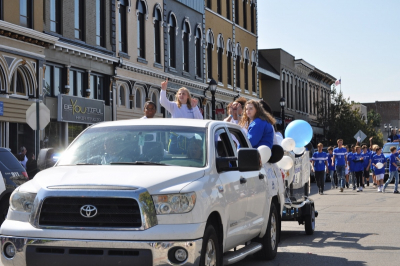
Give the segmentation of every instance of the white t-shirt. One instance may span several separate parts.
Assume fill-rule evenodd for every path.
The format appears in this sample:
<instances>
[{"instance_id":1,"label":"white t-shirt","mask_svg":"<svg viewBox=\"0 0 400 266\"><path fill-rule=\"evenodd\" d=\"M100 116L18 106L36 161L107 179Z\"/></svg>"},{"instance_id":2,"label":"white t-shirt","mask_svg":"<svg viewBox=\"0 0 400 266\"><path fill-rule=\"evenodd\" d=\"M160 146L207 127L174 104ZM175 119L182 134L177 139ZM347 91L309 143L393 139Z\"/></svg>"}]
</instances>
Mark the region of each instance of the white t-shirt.
<instances>
[{"instance_id":1,"label":"white t-shirt","mask_svg":"<svg viewBox=\"0 0 400 266\"><path fill-rule=\"evenodd\" d=\"M176 102L172 102L167 99L165 90L161 90L160 97L160 103L165 109L171 113L173 119L174 118L184 118L199 119L203 119L203 117L198 107L196 106L191 109L188 108L186 104L182 104L180 108L178 106Z\"/></svg>"}]
</instances>

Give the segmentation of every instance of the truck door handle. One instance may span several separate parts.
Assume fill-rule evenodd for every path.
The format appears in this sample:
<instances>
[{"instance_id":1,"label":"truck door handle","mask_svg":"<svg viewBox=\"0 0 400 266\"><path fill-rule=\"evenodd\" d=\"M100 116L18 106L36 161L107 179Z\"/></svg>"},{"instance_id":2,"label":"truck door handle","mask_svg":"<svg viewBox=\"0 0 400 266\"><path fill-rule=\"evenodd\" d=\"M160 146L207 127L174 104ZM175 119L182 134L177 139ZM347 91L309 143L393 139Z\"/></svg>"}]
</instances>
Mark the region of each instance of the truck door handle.
<instances>
[{"instance_id":1,"label":"truck door handle","mask_svg":"<svg viewBox=\"0 0 400 266\"><path fill-rule=\"evenodd\" d=\"M264 179L265 175L264 175L260 173L259 176L260 181L262 179Z\"/></svg>"},{"instance_id":2,"label":"truck door handle","mask_svg":"<svg viewBox=\"0 0 400 266\"><path fill-rule=\"evenodd\" d=\"M240 184L245 184L247 181L247 179L243 177L241 177L240 180Z\"/></svg>"}]
</instances>

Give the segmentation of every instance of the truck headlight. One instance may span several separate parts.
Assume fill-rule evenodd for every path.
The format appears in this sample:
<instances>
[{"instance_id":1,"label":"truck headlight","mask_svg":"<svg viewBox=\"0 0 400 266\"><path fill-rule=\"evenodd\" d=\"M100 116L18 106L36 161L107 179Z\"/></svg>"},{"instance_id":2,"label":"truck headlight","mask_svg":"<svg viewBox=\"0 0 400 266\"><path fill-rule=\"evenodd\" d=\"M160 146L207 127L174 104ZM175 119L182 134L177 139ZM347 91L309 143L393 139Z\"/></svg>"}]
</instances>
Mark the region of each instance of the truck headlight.
<instances>
[{"instance_id":1,"label":"truck headlight","mask_svg":"<svg viewBox=\"0 0 400 266\"><path fill-rule=\"evenodd\" d=\"M195 192L189 192L191 193L179 194L156 195L152 196L155 205L156 213L159 214L177 214L190 212L193 208L195 204L196 200L196 196Z\"/></svg>"},{"instance_id":2,"label":"truck headlight","mask_svg":"<svg viewBox=\"0 0 400 266\"><path fill-rule=\"evenodd\" d=\"M36 195L35 193L20 192L16 190L12 193L12 194L10 198L10 206L12 210L24 212L31 212Z\"/></svg>"}]
</instances>

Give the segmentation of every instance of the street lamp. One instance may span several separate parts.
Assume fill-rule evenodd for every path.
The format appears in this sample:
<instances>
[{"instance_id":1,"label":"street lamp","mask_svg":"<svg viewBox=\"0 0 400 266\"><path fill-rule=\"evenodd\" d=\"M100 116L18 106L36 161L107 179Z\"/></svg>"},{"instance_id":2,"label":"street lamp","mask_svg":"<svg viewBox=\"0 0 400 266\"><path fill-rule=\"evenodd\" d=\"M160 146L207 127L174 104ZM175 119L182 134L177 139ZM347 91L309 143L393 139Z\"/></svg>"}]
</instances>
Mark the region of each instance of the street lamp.
<instances>
[{"instance_id":1,"label":"street lamp","mask_svg":"<svg viewBox=\"0 0 400 266\"><path fill-rule=\"evenodd\" d=\"M217 89L217 83L214 79L210 78L212 79L210 80L208 89L209 89L212 95L212 120L215 120L215 93Z\"/></svg>"},{"instance_id":2,"label":"street lamp","mask_svg":"<svg viewBox=\"0 0 400 266\"><path fill-rule=\"evenodd\" d=\"M285 102L285 98L282 97L280 100L281 111L282 127L282 132L284 135L285 125L285 115L284 111L286 100Z\"/></svg>"}]
</instances>

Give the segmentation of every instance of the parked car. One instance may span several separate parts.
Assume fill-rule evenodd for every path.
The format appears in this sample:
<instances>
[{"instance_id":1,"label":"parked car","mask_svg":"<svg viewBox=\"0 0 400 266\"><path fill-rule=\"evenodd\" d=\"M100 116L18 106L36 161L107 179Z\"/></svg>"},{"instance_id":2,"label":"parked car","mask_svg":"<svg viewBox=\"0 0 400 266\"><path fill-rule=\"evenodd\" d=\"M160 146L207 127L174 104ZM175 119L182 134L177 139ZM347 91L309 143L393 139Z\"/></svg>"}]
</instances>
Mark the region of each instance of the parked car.
<instances>
[{"instance_id":1,"label":"parked car","mask_svg":"<svg viewBox=\"0 0 400 266\"><path fill-rule=\"evenodd\" d=\"M4 221L8 211L9 205L9 199L12 192L19 186L24 183L28 181L28 176L26 171L16 157L11 153L9 149L5 148L0 148L0 210L0 225Z\"/></svg>"},{"instance_id":2,"label":"parked car","mask_svg":"<svg viewBox=\"0 0 400 266\"><path fill-rule=\"evenodd\" d=\"M277 251L284 192L279 190L277 178L282 178L279 168L274 164L266 163L268 156L263 150L254 149L238 125L221 121L170 119L148 119L105 122L91 126L75 139L54 166L38 173L35 178L18 188L11 197L11 205L7 218L0 230L3 247L1 258L3 265L30 265L33 261L37 265L85 265L89 262L93 265L212 265L232 264L251 254L265 260L275 258ZM236 149L233 137L240 143L240 150Z\"/></svg>"},{"instance_id":3,"label":"parked car","mask_svg":"<svg viewBox=\"0 0 400 266\"><path fill-rule=\"evenodd\" d=\"M386 182L389 177L389 158L391 154L390 149L391 147L395 146L397 150L400 146L400 143L398 142L391 142L393 143L388 143L384 144L384 145L382 149L382 153L383 153L387 161L385 165L385 170L384 181ZM400 168L400 162L398 161L397 160L397 164ZM392 181L393 184L394 180L394 178Z\"/></svg>"}]
</instances>

